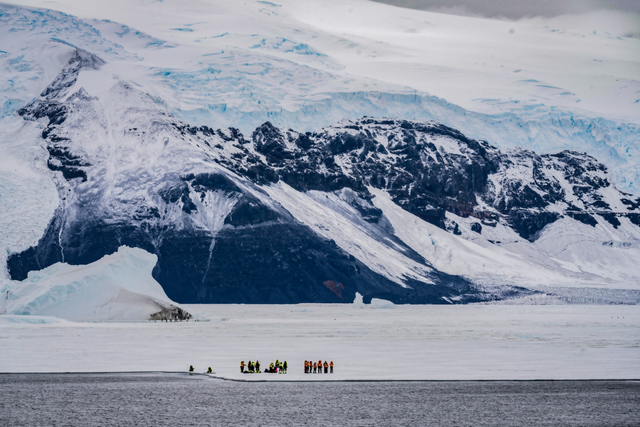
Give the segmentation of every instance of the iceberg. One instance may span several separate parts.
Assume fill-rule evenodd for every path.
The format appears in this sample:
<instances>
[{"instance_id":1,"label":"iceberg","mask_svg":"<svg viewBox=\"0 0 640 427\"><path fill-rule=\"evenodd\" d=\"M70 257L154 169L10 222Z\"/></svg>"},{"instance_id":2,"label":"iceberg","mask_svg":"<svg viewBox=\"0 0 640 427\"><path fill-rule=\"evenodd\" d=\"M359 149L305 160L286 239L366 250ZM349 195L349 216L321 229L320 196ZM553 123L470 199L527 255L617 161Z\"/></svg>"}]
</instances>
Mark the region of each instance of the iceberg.
<instances>
[{"instance_id":1,"label":"iceberg","mask_svg":"<svg viewBox=\"0 0 640 427\"><path fill-rule=\"evenodd\" d=\"M116 252L87 265L71 265L64 263L57 263L42 270L30 272L26 280L20 281L6 281L0 284L0 289L2 314L7 316L47 316L76 321L102 321L189 320L192 316L169 299L159 283L150 275L157 261L157 256L141 249L122 246Z\"/></svg>"},{"instance_id":2,"label":"iceberg","mask_svg":"<svg viewBox=\"0 0 640 427\"><path fill-rule=\"evenodd\" d=\"M356 292L354 300L353 305L355 308L364 308L365 306L364 302L363 301L363 296L358 292Z\"/></svg>"},{"instance_id":3,"label":"iceberg","mask_svg":"<svg viewBox=\"0 0 640 427\"><path fill-rule=\"evenodd\" d=\"M383 299L376 298L372 298L370 304L372 308L379 309L393 309L395 308L395 304L393 302Z\"/></svg>"}]
</instances>

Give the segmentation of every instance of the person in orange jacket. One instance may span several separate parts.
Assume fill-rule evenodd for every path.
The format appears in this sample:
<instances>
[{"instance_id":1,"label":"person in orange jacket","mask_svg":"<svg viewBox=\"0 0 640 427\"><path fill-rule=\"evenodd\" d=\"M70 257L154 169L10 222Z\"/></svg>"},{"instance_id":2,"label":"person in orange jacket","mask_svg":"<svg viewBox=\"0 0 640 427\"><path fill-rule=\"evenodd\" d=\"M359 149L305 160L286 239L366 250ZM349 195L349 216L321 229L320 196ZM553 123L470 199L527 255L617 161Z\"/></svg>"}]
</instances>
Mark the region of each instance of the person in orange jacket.
<instances>
[{"instance_id":1,"label":"person in orange jacket","mask_svg":"<svg viewBox=\"0 0 640 427\"><path fill-rule=\"evenodd\" d=\"M313 373L317 373L317 364L315 361L313 364Z\"/></svg>"},{"instance_id":2,"label":"person in orange jacket","mask_svg":"<svg viewBox=\"0 0 640 427\"><path fill-rule=\"evenodd\" d=\"M329 365L327 362L328 361L325 361L323 367L324 365L324 373L326 374L328 373L328 369Z\"/></svg>"},{"instance_id":3,"label":"person in orange jacket","mask_svg":"<svg viewBox=\"0 0 640 427\"><path fill-rule=\"evenodd\" d=\"M330 363L330 373L333 374L334 364L332 360Z\"/></svg>"},{"instance_id":4,"label":"person in orange jacket","mask_svg":"<svg viewBox=\"0 0 640 427\"><path fill-rule=\"evenodd\" d=\"M304 373L307 374L308 372L309 364L307 360L305 360L304 363L304 369L305 367Z\"/></svg>"},{"instance_id":5,"label":"person in orange jacket","mask_svg":"<svg viewBox=\"0 0 640 427\"><path fill-rule=\"evenodd\" d=\"M322 373L322 362L320 359L318 362L318 373Z\"/></svg>"},{"instance_id":6,"label":"person in orange jacket","mask_svg":"<svg viewBox=\"0 0 640 427\"><path fill-rule=\"evenodd\" d=\"M245 364L244 361L241 361L240 366L241 373L245 372L244 371Z\"/></svg>"}]
</instances>

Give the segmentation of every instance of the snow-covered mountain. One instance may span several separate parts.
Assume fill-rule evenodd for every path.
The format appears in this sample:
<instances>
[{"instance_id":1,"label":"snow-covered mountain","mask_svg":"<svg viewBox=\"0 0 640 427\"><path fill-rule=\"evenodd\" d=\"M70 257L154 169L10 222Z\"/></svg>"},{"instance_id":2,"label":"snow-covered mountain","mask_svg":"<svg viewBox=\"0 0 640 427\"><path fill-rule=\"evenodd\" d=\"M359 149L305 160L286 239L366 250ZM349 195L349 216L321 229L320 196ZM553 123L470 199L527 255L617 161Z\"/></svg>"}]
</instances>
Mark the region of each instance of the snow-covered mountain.
<instances>
[{"instance_id":1,"label":"snow-covered mountain","mask_svg":"<svg viewBox=\"0 0 640 427\"><path fill-rule=\"evenodd\" d=\"M46 231L36 246L7 258L11 278L23 280L29 272L60 262L86 265L114 252L122 245L142 248L159 256L154 275L171 299L182 302L267 302L271 303L352 301L355 293L402 302L481 301L529 293L525 285L614 283L625 288L637 278L635 263L640 254L640 199L616 190L609 181L606 168L588 155L569 151L544 156L520 149L503 152L486 142L466 138L462 133L438 123L367 117L306 133L276 128L268 121L246 137L238 130L192 126L177 119L153 98L130 83L118 81L104 91L91 94L79 85L82 75L100 71L106 61L86 51L75 49L67 65L35 101L18 111L24 119L40 124L48 155L47 166L54 174L60 203ZM618 258L616 275L591 265L591 256ZM584 243L579 238L589 234L599 236ZM559 238L553 234L554 226L563 230ZM584 250L584 245L596 243L597 249Z\"/></svg>"},{"instance_id":2,"label":"snow-covered mountain","mask_svg":"<svg viewBox=\"0 0 640 427\"><path fill-rule=\"evenodd\" d=\"M172 28L177 38L171 42L108 20L83 20L59 12L2 5L2 40L14 40L18 51L1 51L5 67L0 135L6 156L0 160L0 200L5 208L0 235L9 276L15 281L60 261L74 265L93 263L124 245L143 249L159 257L152 274L172 300L182 303L207 302L289 303L296 302L352 302L356 293L397 302L434 303L487 301L542 291L601 298L609 302L637 301L640 254L640 198L614 186L635 189L638 129L634 122L598 117L595 110L572 113L565 104L547 106L536 104L486 114L469 111L414 89L347 73L339 60L304 42L264 37L257 41L241 32L191 41L192 24ZM300 10L287 3L288 15L272 10L282 6L260 1L255 27L265 32L296 32L291 24L278 27ZM347 43L313 28L299 34L326 48ZM219 14L254 13L245 6L230 6L202 19L219 21ZM231 39L220 52L203 53L196 43L218 48L219 39Z\"/></svg>"}]
</instances>

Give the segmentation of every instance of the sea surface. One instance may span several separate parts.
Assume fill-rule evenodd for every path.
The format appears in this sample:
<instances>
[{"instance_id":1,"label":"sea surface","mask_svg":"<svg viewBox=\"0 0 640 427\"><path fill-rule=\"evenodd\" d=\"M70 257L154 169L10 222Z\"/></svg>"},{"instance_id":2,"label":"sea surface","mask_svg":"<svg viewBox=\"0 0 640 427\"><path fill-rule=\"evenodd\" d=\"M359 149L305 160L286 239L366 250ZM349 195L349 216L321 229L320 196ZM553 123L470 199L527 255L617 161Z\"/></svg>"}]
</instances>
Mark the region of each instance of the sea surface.
<instances>
[{"instance_id":1,"label":"sea surface","mask_svg":"<svg viewBox=\"0 0 640 427\"><path fill-rule=\"evenodd\" d=\"M522 381L388 382L240 382L219 380L199 375L150 373L146 374L0 374L0 426L293 426L625 426L640 426L640 381Z\"/></svg>"}]
</instances>

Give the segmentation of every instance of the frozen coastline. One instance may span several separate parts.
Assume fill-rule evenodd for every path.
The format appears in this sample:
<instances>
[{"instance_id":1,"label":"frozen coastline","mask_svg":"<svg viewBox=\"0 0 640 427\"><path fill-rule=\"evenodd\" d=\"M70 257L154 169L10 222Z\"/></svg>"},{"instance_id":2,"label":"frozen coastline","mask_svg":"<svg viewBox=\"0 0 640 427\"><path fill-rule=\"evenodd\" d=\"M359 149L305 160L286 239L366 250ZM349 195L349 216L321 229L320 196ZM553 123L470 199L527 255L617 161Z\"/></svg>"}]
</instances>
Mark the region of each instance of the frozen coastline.
<instances>
[{"instance_id":1,"label":"frozen coastline","mask_svg":"<svg viewBox=\"0 0 640 427\"><path fill-rule=\"evenodd\" d=\"M185 310L209 322L188 322L86 323L63 321L52 323L19 323L15 316L0 316L0 372L105 372L186 371L191 364L199 374L211 366L217 377L246 380L515 380L554 379L640 379L640 307L624 305L498 306L492 305L426 306L396 306L392 309L338 305L305 304L301 305L184 305ZM289 361L288 375L239 374L239 362L257 359L264 365L276 359ZM336 374L308 375L303 374L303 360L334 360ZM35 322L39 318L28 316Z\"/></svg>"}]
</instances>

